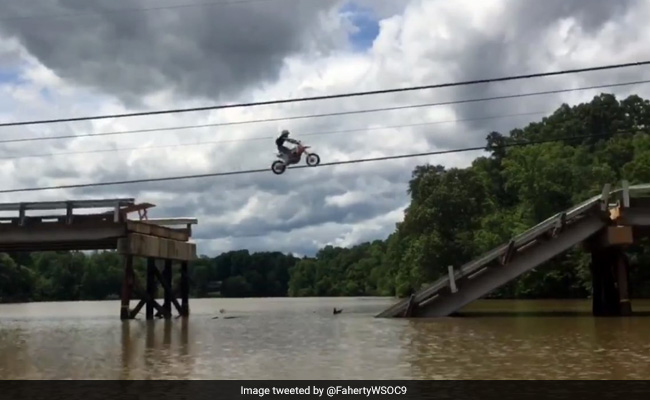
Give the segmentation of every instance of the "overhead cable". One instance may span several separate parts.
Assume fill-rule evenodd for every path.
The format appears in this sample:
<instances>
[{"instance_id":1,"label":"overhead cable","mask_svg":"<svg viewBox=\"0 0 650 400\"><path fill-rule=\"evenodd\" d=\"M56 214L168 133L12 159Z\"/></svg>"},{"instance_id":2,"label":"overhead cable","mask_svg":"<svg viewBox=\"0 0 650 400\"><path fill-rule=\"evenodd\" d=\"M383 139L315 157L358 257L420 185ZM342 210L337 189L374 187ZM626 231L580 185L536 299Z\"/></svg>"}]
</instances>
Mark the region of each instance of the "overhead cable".
<instances>
[{"instance_id":1,"label":"overhead cable","mask_svg":"<svg viewBox=\"0 0 650 400\"><path fill-rule=\"evenodd\" d=\"M154 149L186 147L249 141L270 140L275 139L275 136L264 136L262 137L257 137L233 139L228 139L175 144L113 148L96 149L90 150L53 153L41 153L24 155L0 156L0 160L11 160L29 158L40 158L60 156L127 151ZM298 136L303 137L359 132L427 126L449 123L453 123L475 121L544 114L549 112L533 112L470 118L426 122L372 127L357 128L299 133Z\"/></svg>"},{"instance_id":2,"label":"overhead cable","mask_svg":"<svg viewBox=\"0 0 650 400\"><path fill-rule=\"evenodd\" d=\"M117 118L193 112L201 111L225 109L251 107L264 105L281 104L354 97L423 90L439 88L472 85L483 83L490 83L553 76L624 68L636 66L649 65L650 61L640 61L631 63L607 65L603 66L538 73L475 80L418 86L359 92L351 92L339 94L265 101L188 108L138 112L134 113L113 114L79 117L11 122L0 123L0 127L43 124Z\"/></svg>"},{"instance_id":3,"label":"overhead cable","mask_svg":"<svg viewBox=\"0 0 650 400\"><path fill-rule=\"evenodd\" d=\"M11 193L66 189L109 186L158 182L196 179L262 173L272 173L268 167L261 169L256 169L189 175L180 176L116 181L50 186L0 190L0 193ZM470 147L456 149L417 153L388 156L325 163L314 166L300 165L289 167L288 169L316 168L320 167L353 164L411 158L436 155L477 151L485 151L487 146ZM491 149L507 148L549 143L569 141L611 136L610 134L594 134L590 135L571 136L545 140L512 142L502 145L492 146ZM282 179L282 177L273 176L273 179Z\"/></svg>"},{"instance_id":4,"label":"overhead cable","mask_svg":"<svg viewBox=\"0 0 650 400\"><path fill-rule=\"evenodd\" d=\"M0 140L0 144L25 142L49 140L72 139L86 137L97 137L161 131L167 131L215 127L232 126L283 121L361 114L391 111L449 105L510 99L571 92L606 88L628 86L650 83L650 80L635 81L575 88L533 92L509 95L487 97L440 102L418 104L347 111L272 118L195 125L159 128L106 132L91 134L50 136L7 139Z\"/></svg>"},{"instance_id":5,"label":"overhead cable","mask_svg":"<svg viewBox=\"0 0 650 400\"><path fill-rule=\"evenodd\" d=\"M10 160L28 158L39 158L60 156L126 151L156 149L199 146L228 143L267 140L275 139L276 136L265 136L261 137L257 137L233 139L228 139L175 144L114 148L64 152L54 153L45 153L25 155L9 156L1 156L0 160ZM547 114L550 112L535 112L519 113L481 117L425 122L409 124L390 125L384 126L357 128L353 128L338 130L321 131L302 133L297 134L301 137L308 136L315 136L382 130L427 126L441 124L497 119L523 116Z\"/></svg>"}]
</instances>

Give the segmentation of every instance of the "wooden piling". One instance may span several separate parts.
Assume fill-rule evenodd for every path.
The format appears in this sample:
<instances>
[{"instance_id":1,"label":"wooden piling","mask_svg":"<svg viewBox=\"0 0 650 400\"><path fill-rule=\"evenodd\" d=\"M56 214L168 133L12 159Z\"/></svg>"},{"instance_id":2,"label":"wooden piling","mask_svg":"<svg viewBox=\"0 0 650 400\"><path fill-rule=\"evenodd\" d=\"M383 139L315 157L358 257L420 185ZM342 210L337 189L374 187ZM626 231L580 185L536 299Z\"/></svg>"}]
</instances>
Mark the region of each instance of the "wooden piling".
<instances>
[{"instance_id":1,"label":"wooden piling","mask_svg":"<svg viewBox=\"0 0 650 400\"><path fill-rule=\"evenodd\" d=\"M189 286L188 265L188 261L181 261L181 296L182 302L181 311L182 309L181 315L185 317L189 316Z\"/></svg>"},{"instance_id":2,"label":"wooden piling","mask_svg":"<svg viewBox=\"0 0 650 400\"><path fill-rule=\"evenodd\" d=\"M165 259L164 262L164 267L162 277L164 284L164 298L163 309L166 311L165 318L171 318L172 312L172 299L174 295L172 291L173 290L172 277L172 266L173 264L171 259Z\"/></svg>"},{"instance_id":3,"label":"wooden piling","mask_svg":"<svg viewBox=\"0 0 650 400\"><path fill-rule=\"evenodd\" d=\"M146 307L146 320L154 320L154 302L151 300L155 300L156 296L156 283L154 269L156 269L156 259L149 257L147 260L146 283L147 300Z\"/></svg>"},{"instance_id":4,"label":"wooden piling","mask_svg":"<svg viewBox=\"0 0 650 400\"><path fill-rule=\"evenodd\" d=\"M130 312L129 308L130 302L132 295L134 283L133 256L129 255L124 257L124 271L122 291L121 300L121 305L120 318L123 320L130 319Z\"/></svg>"}]
</instances>

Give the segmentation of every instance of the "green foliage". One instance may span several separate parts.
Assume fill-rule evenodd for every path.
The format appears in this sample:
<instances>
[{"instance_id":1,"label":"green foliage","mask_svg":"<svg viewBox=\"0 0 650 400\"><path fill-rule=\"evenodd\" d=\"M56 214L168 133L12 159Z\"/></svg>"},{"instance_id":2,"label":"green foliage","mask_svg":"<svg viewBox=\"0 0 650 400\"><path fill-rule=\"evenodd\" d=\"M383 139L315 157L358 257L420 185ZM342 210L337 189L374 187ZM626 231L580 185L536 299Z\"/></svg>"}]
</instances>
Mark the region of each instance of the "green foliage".
<instances>
[{"instance_id":1,"label":"green foliage","mask_svg":"<svg viewBox=\"0 0 650 400\"><path fill-rule=\"evenodd\" d=\"M88 254L77 252L45 252L30 254L0 254L0 302L98 300L119 298L122 284L124 270L122 258L116 252L95 252ZM204 297L214 294L229 297L267 297L286 296L289 282L289 269L295 265L298 259L292 256L279 253L263 253L249 254L246 250L226 253L214 258L202 257L189 267L191 296L196 297ZM134 269L141 284L145 283L145 264L143 259L136 259ZM214 283L221 287L216 290L211 290Z\"/></svg>"},{"instance_id":2,"label":"green foliage","mask_svg":"<svg viewBox=\"0 0 650 400\"><path fill-rule=\"evenodd\" d=\"M571 107L562 104L551 116L505 134L490 132L486 139L487 156L476 159L469 168L461 169L427 165L416 167L407 186L411 202L395 232L384 241L379 240L348 248L324 247L312 258L301 259L275 252L249 254L247 250L233 251L211 258L203 256L190 266L192 296L204 297L215 293L229 297L260 296L405 296L445 274L449 265L458 266L501 244L550 216L599 193L603 185L626 179L633 184L650 182L650 102L634 95L619 102L613 95L601 94L588 103ZM54 253L0 255L0 301L104 299L118 297L123 273L120 258L112 252L88 254ZM496 291L491 296L501 298L567 298L588 296L590 289L589 255L575 248ZM646 241L629 249L632 265L630 290L634 296L650 296L650 269L641 267L650 264L650 243ZM600 135L579 141L571 140L520 147L498 147L516 141L536 141L594 134ZM144 283L144 262L140 260L135 264L136 273Z\"/></svg>"},{"instance_id":3,"label":"green foliage","mask_svg":"<svg viewBox=\"0 0 650 400\"><path fill-rule=\"evenodd\" d=\"M504 135L493 131L487 137L486 149L490 156L477 158L467 169L448 169L438 165L422 165L414 170L408 187L411 203L405 212L405 218L386 242L365 243L350 249L325 248L313 259L300 261L292 271L289 294L293 296L321 295L407 295L445 274L449 265L458 266L501 244L539 222L600 192L603 185L626 179L633 183L650 182L650 102L633 95L619 103L613 95L602 94L590 102L572 107L563 105L549 117ZM572 298L588 296L590 291L589 255L579 249L573 249L494 292L491 296L501 298ZM639 266L647 263L650 246L640 245L629 251L634 265L631 275L639 279L630 287L635 296L650 296L650 285L641 283L650 278L650 273ZM514 141L538 141L591 134L600 135L593 138L508 148L498 147Z\"/></svg>"}]
</instances>

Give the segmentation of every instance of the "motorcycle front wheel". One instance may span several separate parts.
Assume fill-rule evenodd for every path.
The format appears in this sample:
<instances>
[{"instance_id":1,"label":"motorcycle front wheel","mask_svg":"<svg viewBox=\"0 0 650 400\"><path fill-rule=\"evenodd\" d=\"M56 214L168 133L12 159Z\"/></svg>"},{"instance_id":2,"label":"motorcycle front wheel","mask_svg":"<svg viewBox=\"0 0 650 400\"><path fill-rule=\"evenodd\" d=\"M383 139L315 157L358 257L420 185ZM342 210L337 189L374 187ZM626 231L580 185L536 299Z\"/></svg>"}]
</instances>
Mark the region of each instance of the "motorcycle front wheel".
<instances>
[{"instance_id":1,"label":"motorcycle front wheel","mask_svg":"<svg viewBox=\"0 0 650 400\"><path fill-rule=\"evenodd\" d=\"M309 166L315 166L320 164L320 158L317 154L313 153L312 153L307 156L306 161Z\"/></svg>"}]
</instances>

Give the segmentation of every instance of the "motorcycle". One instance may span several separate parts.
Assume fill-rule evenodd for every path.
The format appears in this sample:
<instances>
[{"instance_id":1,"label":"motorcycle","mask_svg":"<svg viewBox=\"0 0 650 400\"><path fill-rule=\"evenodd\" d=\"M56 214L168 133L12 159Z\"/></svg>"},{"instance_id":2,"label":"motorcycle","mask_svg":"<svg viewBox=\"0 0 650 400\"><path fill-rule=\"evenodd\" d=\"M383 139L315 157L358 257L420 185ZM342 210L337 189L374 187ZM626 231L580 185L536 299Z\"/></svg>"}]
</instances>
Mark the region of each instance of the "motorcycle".
<instances>
[{"instance_id":1,"label":"motorcycle","mask_svg":"<svg viewBox=\"0 0 650 400\"><path fill-rule=\"evenodd\" d=\"M304 153L306 156L306 162L308 166L316 166L320 164L320 158L318 154L307 151L311 146L306 146L299 142L296 147L288 156L288 160L285 160L285 156L281 153L277 153L276 156L281 159L273 162L271 168L275 174L279 175L285 172L286 168L290 165L296 164L300 162Z\"/></svg>"}]
</instances>

